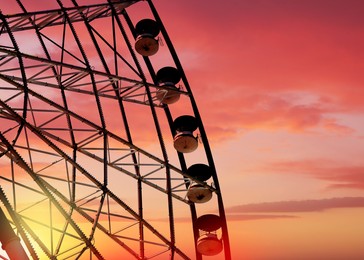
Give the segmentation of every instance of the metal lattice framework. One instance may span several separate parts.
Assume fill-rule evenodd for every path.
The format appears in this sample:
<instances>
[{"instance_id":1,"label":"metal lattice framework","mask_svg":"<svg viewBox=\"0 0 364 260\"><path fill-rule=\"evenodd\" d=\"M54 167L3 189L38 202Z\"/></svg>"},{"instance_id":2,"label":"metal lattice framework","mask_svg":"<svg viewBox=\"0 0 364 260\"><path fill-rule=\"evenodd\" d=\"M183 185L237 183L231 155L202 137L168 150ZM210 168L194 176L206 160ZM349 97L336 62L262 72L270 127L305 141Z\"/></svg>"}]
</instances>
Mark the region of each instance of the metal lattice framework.
<instances>
[{"instance_id":1,"label":"metal lattice framework","mask_svg":"<svg viewBox=\"0 0 364 260\"><path fill-rule=\"evenodd\" d=\"M171 42L152 2L148 1L106 0L96 4L80 4L87 1L50 1L40 10L25 1L16 0L5 2L8 7L14 5L14 9L0 14L0 197L9 220L19 236L28 255L34 259L153 259L202 259L203 255L197 250L191 250L197 243L200 233L196 221L203 212L218 210L217 214L221 220L219 235L224 246L223 252L225 259L231 259L225 216L220 189L213 160L201 119L188 82ZM187 168L193 163L188 155L174 151L172 143L176 130L173 125L173 113L177 114L183 107L196 118L200 138L199 156L212 170L212 182L208 183L188 174ZM160 37L165 44L163 58L142 56L135 52L133 44L136 37L135 22L131 17L142 12L153 18L160 26ZM181 75L181 86L176 91L182 96L180 105L166 105L158 97L158 90L168 91L171 87L158 84L155 68L166 56ZM185 197L191 183L196 183L215 194L213 200L204 204L203 209ZM178 240L180 232L176 221L183 215L190 216L189 225L191 232L189 247L184 239Z\"/></svg>"}]
</instances>

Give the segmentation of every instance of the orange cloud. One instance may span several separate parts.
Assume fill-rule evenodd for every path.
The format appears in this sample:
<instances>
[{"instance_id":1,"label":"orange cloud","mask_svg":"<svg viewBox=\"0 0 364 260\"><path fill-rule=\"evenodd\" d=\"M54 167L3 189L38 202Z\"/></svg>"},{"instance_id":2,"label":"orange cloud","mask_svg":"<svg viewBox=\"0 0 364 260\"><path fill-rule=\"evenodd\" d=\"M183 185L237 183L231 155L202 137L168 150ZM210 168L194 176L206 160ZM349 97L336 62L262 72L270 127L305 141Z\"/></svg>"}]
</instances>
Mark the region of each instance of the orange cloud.
<instances>
[{"instance_id":1,"label":"orange cloud","mask_svg":"<svg viewBox=\"0 0 364 260\"><path fill-rule=\"evenodd\" d=\"M289 215L273 214L230 214L228 215L227 216L227 220L228 222L235 221L243 221L258 220L271 219L269 220L276 219L287 219L298 218L298 216Z\"/></svg>"},{"instance_id":2,"label":"orange cloud","mask_svg":"<svg viewBox=\"0 0 364 260\"><path fill-rule=\"evenodd\" d=\"M297 218L297 216L290 215L270 214L229 214L226 216L228 222L233 221L247 221L252 220L271 219L292 218ZM175 222L178 223L189 223L191 222L191 218L185 217L177 217L179 218L175 218ZM164 222L168 221L168 218L159 218L157 219L153 219L153 221L160 222Z\"/></svg>"},{"instance_id":3,"label":"orange cloud","mask_svg":"<svg viewBox=\"0 0 364 260\"><path fill-rule=\"evenodd\" d=\"M340 165L332 161L328 160L320 160L318 159L316 160L289 161L283 162L278 162L270 164L269 168L281 173L287 172L291 173L294 172L298 172L310 175L318 179L329 181L334 184L329 185L329 188L343 188L364 189L364 167L360 165Z\"/></svg>"},{"instance_id":4,"label":"orange cloud","mask_svg":"<svg viewBox=\"0 0 364 260\"><path fill-rule=\"evenodd\" d=\"M322 211L335 208L351 208L364 207L364 197L344 197L340 198L336 198L315 200L289 201L270 202L249 204L235 206L225 209L229 214L234 213L267 213L290 212L315 212Z\"/></svg>"}]
</instances>

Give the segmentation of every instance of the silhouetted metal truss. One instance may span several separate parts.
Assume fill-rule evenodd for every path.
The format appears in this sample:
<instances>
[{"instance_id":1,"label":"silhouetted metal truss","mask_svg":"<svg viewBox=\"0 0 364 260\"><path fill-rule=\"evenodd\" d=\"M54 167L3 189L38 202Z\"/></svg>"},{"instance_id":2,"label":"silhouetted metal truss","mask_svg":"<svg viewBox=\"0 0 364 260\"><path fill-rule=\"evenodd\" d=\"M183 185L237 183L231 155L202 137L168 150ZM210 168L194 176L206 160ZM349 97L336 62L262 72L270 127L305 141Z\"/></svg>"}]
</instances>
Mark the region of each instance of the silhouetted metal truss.
<instances>
[{"instance_id":1,"label":"silhouetted metal truss","mask_svg":"<svg viewBox=\"0 0 364 260\"><path fill-rule=\"evenodd\" d=\"M210 149L196 104L180 63L161 21L151 1L106 1L101 4L79 6L76 0L71 0L73 6L64 6L61 0L51 2L58 8L28 12L22 1L15 0L21 12L13 14L0 13L0 156L0 164L4 166L0 176L0 197L30 256L34 258L69 259L84 257L103 259L103 250L98 246L100 242L110 241L136 259L148 259L169 254L171 258L191 259L189 255L178 247L176 239L173 201L182 202L191 213L192 224L197 220L196 206L185 197L191 182L199 184L216 194L216 203L222 223L222 234L226 259L230 259L226 222L220 189ZM208 165L213 169L213 185L188 174L186 158L181 152L177 154L180 165L176 166L170 163L170 154L164 140L165 135L158 110L165 113L169 134L174 134L172 114L169 107L157 97L158 90L172 90L169 86L158 85L152 61L147 57L142 57L146 65L141 65L131 43L135 37L135 29L126 9L137 4L147 6L161 27L161 33L176 67L182 75L183 88L172 89L189 100L194 115L198 122L201 141ZM158 148L149 149L143 146L143 141L138 141L137 127L133 126L134 110L145 113L147 123L139 130L153 137ZM155 201L155 206L166 205L160 216L148 215L154 206L147 203L150 194L159 198L163 197L164 202ZM166 216L166 228L158 228L158 219ZM194 243L198 240L198 228L194 226ZM202 259L202 255L196 251L196 259Z\"/></svg>"}]
</instances>

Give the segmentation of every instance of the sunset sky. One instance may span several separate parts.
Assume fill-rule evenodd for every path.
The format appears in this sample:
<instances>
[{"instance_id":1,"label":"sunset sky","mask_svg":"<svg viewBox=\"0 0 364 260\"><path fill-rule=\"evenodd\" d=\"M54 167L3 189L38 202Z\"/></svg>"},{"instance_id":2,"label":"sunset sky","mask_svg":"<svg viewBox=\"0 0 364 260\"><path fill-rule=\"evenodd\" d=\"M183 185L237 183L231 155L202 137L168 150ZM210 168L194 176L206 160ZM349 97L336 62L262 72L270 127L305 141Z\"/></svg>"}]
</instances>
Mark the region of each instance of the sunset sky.
<instances>
[{"instance_id":1,"label":"sunset sky","mask_svg":"<svg viewBox=\"0 0 364 260\"><path fill-rule=\"evenodd\" d=\"M200 108L216 161L229 223L233 259L262 260L277 259L281 260L300 259L310 260L329 259L364 259L363 245L364 241L364 122L364 79L363 75L364 41L364 2L359 0L286 0L174 1L160 0L155 2L182 61Z\"/></svg>"},{"instance_id":2,"label":"sunset sky","mask_svg":"<svg viewBox=\"0 0 364 260\"><path fill-rule=\"evenodd\" d=\"M364 260L364 119L364 0L229 0L225 1L207 0L153 0L177 52L196 99L213 153L227 216L233 260ZM224 256L220 255L205 259L222 260ZM0 8L11 10L10 6L5 8L1 2ZM182 220L180 228L185 228Z\"/></svg>"}]
</instances>

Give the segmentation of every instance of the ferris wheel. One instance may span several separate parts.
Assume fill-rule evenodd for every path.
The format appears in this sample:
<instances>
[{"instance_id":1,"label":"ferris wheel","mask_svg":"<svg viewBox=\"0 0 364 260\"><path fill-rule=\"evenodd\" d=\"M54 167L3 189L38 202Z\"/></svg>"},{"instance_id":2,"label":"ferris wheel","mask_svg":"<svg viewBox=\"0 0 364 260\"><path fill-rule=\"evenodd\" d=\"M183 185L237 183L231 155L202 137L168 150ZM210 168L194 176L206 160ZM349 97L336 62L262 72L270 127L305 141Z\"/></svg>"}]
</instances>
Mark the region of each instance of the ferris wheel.
<instances>
[{"instance_id":1,"label":"ferris wheel","mask_svg":"<svg viewBox=\"0 0 364 260\"><path fill-rule=\"evenodd\" d=\"M152 1L108 0L57 0L37 2L24 0L10 0L0 4L0 196L1 203L0 220L1 229L0 241L7 254L0 255L1 259L139 259L200 259L214 255L231 260L227 227L221 192L211 151L198 109L185 74L171 41Z\"/></svg>"}]
</instances>

